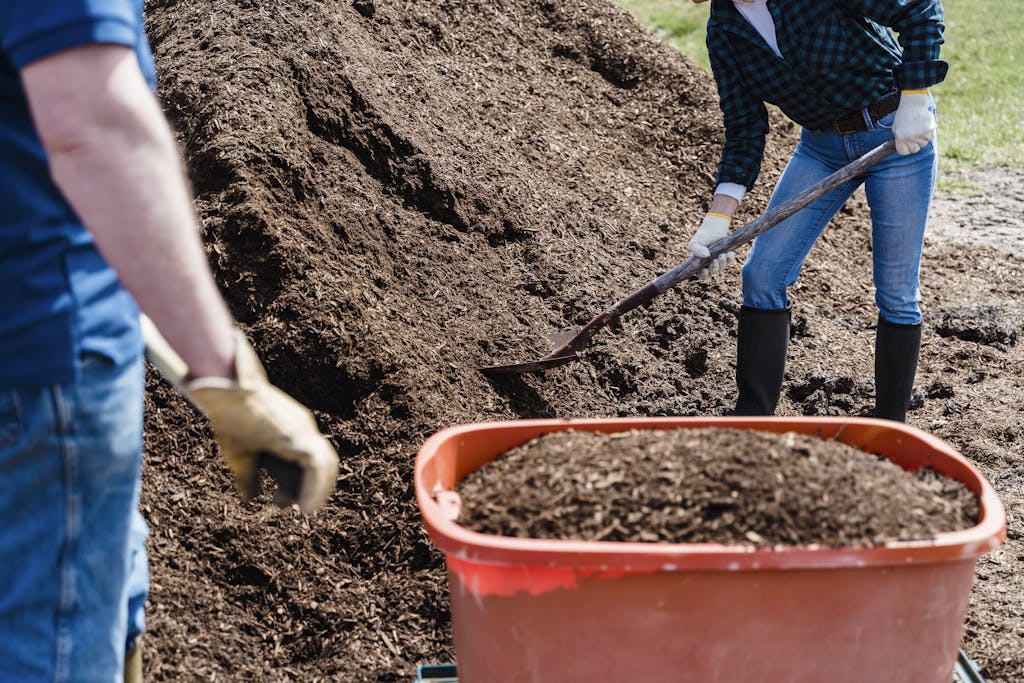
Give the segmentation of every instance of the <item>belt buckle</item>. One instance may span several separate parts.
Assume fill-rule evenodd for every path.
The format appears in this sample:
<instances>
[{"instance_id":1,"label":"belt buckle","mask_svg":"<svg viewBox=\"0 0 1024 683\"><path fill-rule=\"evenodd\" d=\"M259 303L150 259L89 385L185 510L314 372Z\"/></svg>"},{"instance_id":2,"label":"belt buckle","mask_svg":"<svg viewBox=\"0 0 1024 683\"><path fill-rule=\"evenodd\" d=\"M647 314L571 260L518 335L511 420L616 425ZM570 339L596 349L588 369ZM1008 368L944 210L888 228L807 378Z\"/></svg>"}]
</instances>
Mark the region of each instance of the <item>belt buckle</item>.
<instances>
[{"instance_id":1,"label":"belt buckle","mask_svg":"<svg viewBox=\"0 0 1024 683\"><path fill-rule=\"evenodd\" d=\"M855 131L851 130L847 130L842 127L842 123L841 119L837 119L832 122L832 127L835 132L840 136L845 136Z\"/></svg>"}]
</instances>

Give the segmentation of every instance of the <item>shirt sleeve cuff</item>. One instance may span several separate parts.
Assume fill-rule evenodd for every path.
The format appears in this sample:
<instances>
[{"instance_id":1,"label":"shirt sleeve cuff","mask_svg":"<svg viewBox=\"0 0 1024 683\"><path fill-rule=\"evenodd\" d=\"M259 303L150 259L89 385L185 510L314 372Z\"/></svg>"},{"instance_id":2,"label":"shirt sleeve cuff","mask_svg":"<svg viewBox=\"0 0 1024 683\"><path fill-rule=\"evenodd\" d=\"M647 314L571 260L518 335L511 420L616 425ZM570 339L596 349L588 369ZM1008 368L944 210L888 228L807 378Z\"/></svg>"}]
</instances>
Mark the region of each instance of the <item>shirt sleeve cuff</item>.
<instances>
[{"instance_id":1,"label":"shirt sleeve cuff","mask_svg":"<svg viewBox=\"0 0 1024 683\"><path fill-rule=\"evenodd\" d=\"M738 183L730 182L724 182L718 184L715 190L714 194L721 194L735 199L741 203L748 188Z\"/></svg>"},{"instance_id":2,"label":"shirt sleeve cuff","mask_svg":"<svg viewBox=\"0 0 1024 683\"><path fill-rule=\"evenodd\" d=\"M932 60L930 61L906 62L896 67L894 73L897 87L901 90L928 88L944 80L948 70L948 63L941 60Z\"/></svg>"},{"instance_id":3,"label":"shirt sleeve cuff","mask_svg":"<svg viewBox=\"0 0 1024 683\"><path fill-rule=\"evenodd\" d=\"M8 48L8 54L14 67L19 70L30 63L64 50L89 44L115 44L133 47L138 43L138 33L135 26L119 18L111 18L97 19L93 18L63 25L45 33L29 36Z\"/></svg>"}]
</instances>

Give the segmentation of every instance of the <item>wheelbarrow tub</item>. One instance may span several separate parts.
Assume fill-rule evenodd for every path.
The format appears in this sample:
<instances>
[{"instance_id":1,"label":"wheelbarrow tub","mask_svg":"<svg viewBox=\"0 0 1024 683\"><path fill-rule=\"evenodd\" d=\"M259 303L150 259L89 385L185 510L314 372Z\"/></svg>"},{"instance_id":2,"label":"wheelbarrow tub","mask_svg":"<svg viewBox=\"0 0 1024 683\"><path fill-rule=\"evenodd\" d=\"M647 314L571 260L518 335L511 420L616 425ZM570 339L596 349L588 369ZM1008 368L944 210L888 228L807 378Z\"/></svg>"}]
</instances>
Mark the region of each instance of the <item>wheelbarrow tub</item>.
<instances>
[{"instance_id":1,"label":"wheelbarrow tub","mask_svg":"<svg viewBox=\"0 0 1024 683\"><path fill-rule=\"evenodd\" d=\"M971 464L947 444L925 432L900 423L870 418L815 418L668 418L511 421L463 425L439 431L423 444L415 464L415 493L429 535L446 557L455 648L460 683L618 681L821 682L902 681L949 683L953 674L977 558L1005 539L1005 512L993 488ZM708 544L632 543L510 538L473 532L453 521L450 493L463 477L518 445L548 432L567 429L604 431L716 427L802 433L840 441L888 458L909 471L928 466L961 482L979 498L980 514L975 527L938 535L934 540L862 548L790 547L774 549Z\"/></svg>"}]
</instances>

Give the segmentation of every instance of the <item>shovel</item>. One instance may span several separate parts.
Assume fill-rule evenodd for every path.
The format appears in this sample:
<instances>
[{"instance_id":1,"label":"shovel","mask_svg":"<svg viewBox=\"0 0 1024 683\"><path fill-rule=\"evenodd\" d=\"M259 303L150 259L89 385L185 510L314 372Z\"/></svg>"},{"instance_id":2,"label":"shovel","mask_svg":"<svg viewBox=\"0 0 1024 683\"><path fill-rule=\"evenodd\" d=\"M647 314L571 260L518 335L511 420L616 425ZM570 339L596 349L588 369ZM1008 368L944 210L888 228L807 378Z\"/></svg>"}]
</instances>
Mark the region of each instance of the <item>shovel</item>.
<instances>
[{"instance_id":1,"label":"shovel","mask_svg":"<svg viewBox=\"0 0 1024 683\"><path fill-rule=\"evenodd\" d=\"M635 291L595 317L578 331L560 334L551 340L557 348L537 360L501 365L495 365L479 368L484 375L493 376L539 372L577 360L593 336L601 329L625 313L652 300L685 279L696 274L718 255L747 243L837 187L859 175L894 152L895 141L888 141L808 188L802 192L709 246L710 256L705 259L691 257Z\"/></svg>"}]
</instances>

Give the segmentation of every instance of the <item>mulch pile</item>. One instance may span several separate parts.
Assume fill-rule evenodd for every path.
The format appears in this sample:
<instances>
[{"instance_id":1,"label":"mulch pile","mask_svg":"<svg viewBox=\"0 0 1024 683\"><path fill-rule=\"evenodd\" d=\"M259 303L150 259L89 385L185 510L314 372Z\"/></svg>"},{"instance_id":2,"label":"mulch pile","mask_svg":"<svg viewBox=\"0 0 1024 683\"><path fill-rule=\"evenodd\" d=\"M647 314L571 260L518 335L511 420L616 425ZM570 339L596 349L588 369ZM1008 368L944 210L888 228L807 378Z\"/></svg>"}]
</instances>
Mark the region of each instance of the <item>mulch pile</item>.
<instances>
[{"instance_id":1,"label":"mulch pile","mask_svg":"<svg viewBox=\"0 0 1024 683\"><path fill-rule=\"evenodd\" d=\"M471 421L531 417L725 414L732 407L737 271L706 283L689 282L602 331L581 362L540 375L488 381L476 367L533 358L547 350L542 335L579 324L687 256L685 244L709 201L722 133L712 77L644 31L628 14L604 0L454 2L446 0L149 0L146 19L160 74L158 93L183 148L210 261L231 309L261 355L271 380L309 406L342 457L337 491L321 512L309 518L270 507L270 497L241 504L202 418L153 373L149 380L143 508L152 529L147 679L155 681L410 681L417 664L452 659L444 562L423 531L412 490L412 462L423 439L442 427ZM817 244L794 295L796 330L781 413L867 414L871 408L871 342L875 316L870 292L869 236L863 199L854 200ZM998 347L927 333L914 420L944 420L932 427L993 468L1014 466L1009 436L1023 433L1018 412L1007 409L982 429L963 429L995 404L985 392L1002 389L1012 400L1018 349L1005 334ZM1024 648L1012 647L1017 621L992 591L971 613L966 634L993 672L1024 674ZM951 282L1007 302L1022 274L1012 261L974 257L967 268L961 250L948 250L928 265L940 292ZM745 203L740 220L759 214L795 140L795 129L774 113L762 179ZM929 301L933 309L965 302ZM997 570L1012 578L1013 563Z\"/></svg>"},{"instance_id":2,"label":"mulch pile","mask_svg":"<svg viewBox=\"0 0 1024 683\"><path fill-rule=\"evenodd\" d=\"M541 436L513 449L467 476L458 487L462 503L458 524L478 532L525 538L631 542L703 543L772 547L816 544L833 547L868 547L895 541L932 540L937 533L966 529L976 523L979 509L977 498L958 482L926 468L910 474L891 461L840 442L790 433L782 435L744 430L707 428L664 431L631 431L613 434L569 430Z\"/></svg>"}]
</instances>

